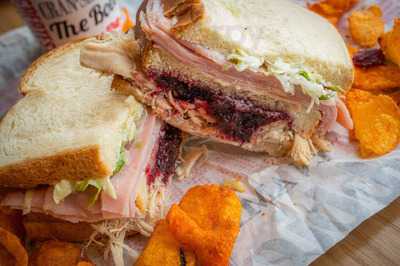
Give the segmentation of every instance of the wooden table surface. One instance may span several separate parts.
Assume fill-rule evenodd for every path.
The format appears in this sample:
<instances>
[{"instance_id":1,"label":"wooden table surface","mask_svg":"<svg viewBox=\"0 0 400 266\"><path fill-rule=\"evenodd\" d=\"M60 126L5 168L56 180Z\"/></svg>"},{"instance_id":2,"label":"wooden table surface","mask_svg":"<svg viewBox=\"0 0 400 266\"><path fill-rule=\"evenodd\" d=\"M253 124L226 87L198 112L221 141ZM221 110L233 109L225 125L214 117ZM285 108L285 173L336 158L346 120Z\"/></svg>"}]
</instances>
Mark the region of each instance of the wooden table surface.
<instances>
[{"instance_id":1,"label":"wooden table surface","mask_svg":"<svg viewBox=\"0 0 400 266\"><path fill-rule=\"evenodd\" d=\"M334 266L339 265L347 266L352 265L369 265L373 266L390 265L400 265L400 199L396 199L391 205L363 223L348 236L311 265L315 266L330 265ZM21 26L23 23L13 6L8 1L0 0L0 34L17 27Z\"/></svg>"}]
</instances>

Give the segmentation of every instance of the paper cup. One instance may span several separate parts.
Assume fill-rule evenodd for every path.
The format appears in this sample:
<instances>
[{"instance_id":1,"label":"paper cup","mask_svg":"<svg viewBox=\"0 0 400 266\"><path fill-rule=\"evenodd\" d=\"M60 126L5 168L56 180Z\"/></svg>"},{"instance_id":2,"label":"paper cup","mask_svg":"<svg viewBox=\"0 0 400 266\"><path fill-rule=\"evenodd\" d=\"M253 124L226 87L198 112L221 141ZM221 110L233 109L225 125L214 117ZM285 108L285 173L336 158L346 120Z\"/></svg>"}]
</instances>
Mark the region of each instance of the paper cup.
<instances>
[{"instance_id":1,"label":"paper cup","mask_svg":"<svg viewBox=\"0 0 400 266\"><path fill-rule=\"evenodd\" d=\"M13 0L21 15L34 34L40 42L45 50L49 50L73 40L81 39L85 37L96 35L100 33L114 30L122 27L121 14L120 9L116 0Z\"/></svg>"}]
</instances>

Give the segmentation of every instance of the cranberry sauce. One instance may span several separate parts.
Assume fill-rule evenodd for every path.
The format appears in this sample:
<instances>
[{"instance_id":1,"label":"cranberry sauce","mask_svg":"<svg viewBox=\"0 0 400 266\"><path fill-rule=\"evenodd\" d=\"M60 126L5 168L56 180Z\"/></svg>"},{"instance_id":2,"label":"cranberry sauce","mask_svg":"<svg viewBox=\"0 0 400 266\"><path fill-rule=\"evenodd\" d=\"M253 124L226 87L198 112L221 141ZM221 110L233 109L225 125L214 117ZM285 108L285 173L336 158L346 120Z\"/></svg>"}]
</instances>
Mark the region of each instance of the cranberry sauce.
<instances>
[{"instance_id":1,"label":"cranberry sauce","mask_svg":"<svg viewBox=\"0 0 400 266\"><path fill-rule=\"evenodd\" d=\"M286 121L291 122L291 118L286 112L270 110L258 105L246 98L238 96L230 96L214 91L209 88L185 81L167 74L160 75L150 75L155 81L160 89L169 91L170 89L175 99L191 103L196 105L205 109L207 113L218 121L215 125L221 132L229 138L243 143L250 141L252 135L261 127L277 121Z\"/></svg>"},{"instance_id":2,"label":"cranberry sauce","mask_svg":"<svg viewBox=\"0 0 400 266\"><path fill-rule=\"evenodd\" d=\"M159 138L157 151L155 155L154 163L153 163L146 168L147 180L147 184L152 184L156 178L162 177L162 180L165 184L168 183L168 179L175 173L176 163L179 155L180 147L182 140L181 131L165 123L161 129Z\"/></svg>"},{"instance_id":3,"label":"cranberry sauce","mask_svg":"<svg viewBox=\"0 0 400 266\"><path fill-rule=\"evenodd\" d=\"M366 49L364 50L358 51L353 57L353 62L355 66L360 67L366 68L375 66L382 65L385 63L385 57L383 51L380 49Z\"/></svg>"}]
</instances>

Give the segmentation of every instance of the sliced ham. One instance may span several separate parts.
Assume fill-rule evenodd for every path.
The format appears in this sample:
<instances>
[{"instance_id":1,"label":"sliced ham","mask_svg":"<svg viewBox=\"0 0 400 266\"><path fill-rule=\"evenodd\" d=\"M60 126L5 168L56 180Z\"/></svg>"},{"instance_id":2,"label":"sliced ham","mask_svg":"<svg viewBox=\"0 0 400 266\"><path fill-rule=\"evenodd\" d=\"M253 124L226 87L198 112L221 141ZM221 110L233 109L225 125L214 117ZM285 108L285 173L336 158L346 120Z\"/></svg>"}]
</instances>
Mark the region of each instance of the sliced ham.
<instances>
[{"instance_id":1,"label":"sliced ham","mask_svg":"<svg viewBox=\"0 0 400 266\"><path fill-rule=\"evenodd\" d=\"M125 217L134 217L135 209L131 209L131 203L135 202L137 185L140 178L146 178L145 173L145 168L149 161L153 150L156 148L156 143L158 139L161 126L160 121L153 116L149 116L137 138L136 144L133 145L129 152L129 155L131 162L112 178L112 183L117 192L117 198L115 199L111 198L108 194L103 193L102 198L102 212L106 215L114 216L115 214L122 215Z\"/></svg>"},{"instance_id":2,"label":"sliced ham","mask_svg":"<svg viewBox=\"0 0 400 266\"><path fill-rule=\"evenodd\" d=\"M336 121L338 115L338 111L336 106L334 105L322 105L320 106L320 110L322 117L318 130L321 135L325 135L326 133L332 129Z\"/></svg>"},{"instance_id":3,"label":"sliced ham","mask_svg":"<svg viewBox=\"0 0 400 266\"><path fill-rule=\"evenodd\" d=\"M155 42L158 46L172 54L184 64L197 68L204 72L225 82L236 84L261 91L281 100L293 103L309 102L309 97L298 91L293 95L288 94L284 91L280 82L276 77L263 73L247 70L240 72L238 71L228 62L219 58L213 53L207 57L208 51L204 49L186 42L178 41L165 31L162 25L150 19L153 16L145 16L144 13L141 17L141 24L142 28L150 39ZM194 51L198 51L203 49L200 55ZM229 65L232 67L227 68Z\"/></svg>"},{"instance_id":4,"label":"sliced ham","mask_svg":"<svg viewBox=\"0 0 400 266\"><path fill-rule=\"evenodd\" d=\"M138 184L140 178L146 178L144 170L154 149L158 149L156 143L160 134L161 122L154 116L148 115L144 121L136 140L131 146L129 150L128 162L124 168L111 179L117 194L117 198L113 199L103 192L100 199L92 206L88 207L89 197L88 193L74 193L57 205L53 200L53 188L41 189L33 190L31 205L31 211L41 213L52 215L54 217L75 223L78 222L96 222L106 219L135 218L135 208L134 204L137 192ZM25 192L14 192L6 195L0 203L1 206L5 206L17 209L24 209Z\"/></svg>"}]
</instances>

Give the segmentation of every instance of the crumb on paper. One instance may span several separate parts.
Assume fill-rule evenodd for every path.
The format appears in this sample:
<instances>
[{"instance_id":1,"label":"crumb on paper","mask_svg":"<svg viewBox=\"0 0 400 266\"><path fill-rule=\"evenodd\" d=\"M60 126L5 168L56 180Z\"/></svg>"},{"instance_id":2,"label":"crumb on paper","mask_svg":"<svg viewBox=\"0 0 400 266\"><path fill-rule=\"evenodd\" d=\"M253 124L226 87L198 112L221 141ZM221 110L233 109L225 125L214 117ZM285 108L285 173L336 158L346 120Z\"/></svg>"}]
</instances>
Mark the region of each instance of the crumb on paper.
<instances>
[{"instance_id":1,"label":"crumb on paper","mask_svg":"<svg viewBox=\"0 0 400 266\"><path fill-rule=\"evenodd\" d=\"M246 191L246 188L243 182L239 180L234 178L235 179L225 179L223 184L224 186L232 189L238 192L240 192L242 193Z\"/></svg>"},{"instance_id":2,"label":"crumb on paper","mask_svg":"<svg viewBox=\"0 0 400 266\"><path fill-rule=\"evenodd\" d=\"M203 145L199 147L191 147L186 149L188 150L183 150L181 155L181 159L180 157L181 163L179 166L176 171L178 179L183 180L181 179L187 178L189 177L193 168L196 164L201 162L203 161L207 158L208 154L208 150L206 146L204 145Z\"/></svg>"},{"instance_id":3,"label":"crumb on paper","mask_svg":"<svg viewBox=\"0 0 400 266\"><path fill-rule=\"evenodd\" d=\"M312 140L312 142L316 148L320 151L324 152L328 152L333 150L333 147L330 141L321 136L315 135L313 135Z\"/></svg>"}]
</instances>

